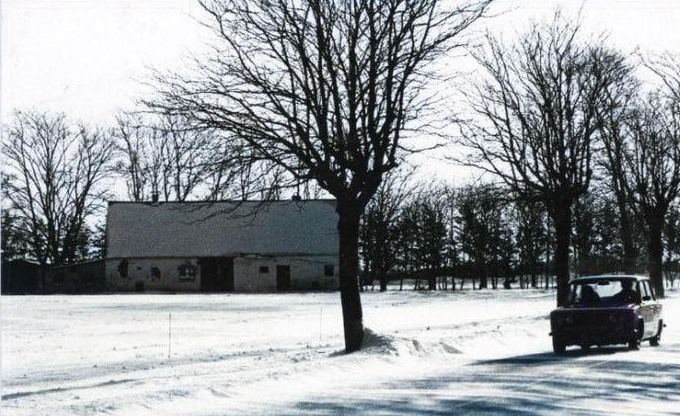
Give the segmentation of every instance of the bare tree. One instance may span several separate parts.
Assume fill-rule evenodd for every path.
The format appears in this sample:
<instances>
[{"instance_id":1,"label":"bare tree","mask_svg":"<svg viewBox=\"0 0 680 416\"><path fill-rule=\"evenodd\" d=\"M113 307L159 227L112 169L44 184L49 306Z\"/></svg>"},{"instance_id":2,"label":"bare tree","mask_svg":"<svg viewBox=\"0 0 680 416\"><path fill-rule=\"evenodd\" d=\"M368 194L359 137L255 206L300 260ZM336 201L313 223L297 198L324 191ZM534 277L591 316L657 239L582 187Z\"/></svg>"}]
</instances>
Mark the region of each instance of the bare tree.
<instances>
[{"instance_id":1,"label":"bare tree","mask_svg":"<svg viewBox=\"0 0 680 416\"><path fill-rule=\"evenodd\" d=\"M602 149L600 153L599 164L603 169L605 183L614 195L617 205L620 228L620 235L623 246L623 267L625 272L634 273L637 268L637 259L640 251L635 239L635 225L626 184L627 180L621 143L622 143L625 127L625 120L639 93L640 87L639 81L635 78L633 66L622 61L622 65L617 77L606 89L604 105L600 109L598 116L602 132L601 139Z\"/></svg>"},{"instance_id":2,"label":"bare tree","mask_svg":"<svg viewBox=\"0 0 680 416\"><path fill-rule=\"evenodd\" d=\"M626 185L631 202L644 225L647 239L648 272L656 294L661 297L665 295L662 270L663 258L663 230L668 210L680 194L680 104L673 99L665 98L658 95L654 95L639 104L626 120L627 133L616 144L622 157L627 180Z\"/></svg>"},{"instance_id":3,"label":"bare tree","mask_svg":"<svg viewBox=\"0 0 680 416\"><path fill-rule=\"evenodd\" d=\"M101 206L105 193L101 185L107 177L112 151L112 142L104 131L69 125L63 115L32 112L17 112L7 130L3 144L7 164L3 168L8 179L4 192L21 224L26 228L23 232L30 236L29 240L30 252L42 265L69 263L82 257L84 238L88 233L86 221Z\"/></svg>"},{"instance_id":4,"label":"bare tree","mask_svg":"<svg viewBox=\"0 0 680 416\"><path fill-rule=\"evenodd\" d=\"M555 227L554 265L558 283L557 304L564 305L568 294L570 239L573 202L587 190L592 176L593 143L598 135L597 112L603 101L604 93L621 64L618 56L598 46L597 41L585 42L580 34L580 27L557 13L551 24L535 24L516 45L506 46L490 35L486 51L477 55L478 61L486 73L486 79L478 84L468 98L477 117L470 123L461 124L462 142L471 152L465 163L491 173L502 180L515 193L544 203Z\"/></svg>"},{"instance_id":5,"label":"bare tree","mask_svg":"<svg viewBox=\"0 0 680 416\"><path fill-rule=\"evenodd\" d=\"M117 125L114 129L114 134L118 158L115 168L116 172L125 179L129 198L133 201L142 201L149 200L152 194L158 195L163 180L162 176L163 172L162 166L165 159L165 147L158 131L148 128L140 117L124 114L117 117Z\"/></svg>"},{"instance_id":6,"label":"bare tree","mask_svg":"<svg viewBox=\"0 0 680 416\"><path fill-rule=\"evenodd\" d=\"M184 118L159 114L145 117L135 114L122 114L117 119L117 125L114 129L119 157L116 169L126 182L130 199L137 201L148 200L150 195L156 195L166 201L183 201L196 196L206 187L209 199L226 192L235 175L235 166L239 165L231 160L233 152L231 147L227 148L222 140L208 130L194 128Z\"/></svg>"},{"instance_id":7,"label":"bare tree","mask_svg":"<svg viewBox=\"0 0 680 416\"><path fill-rule=\"evenodd\" d=\"M166 199L170 199L173 194L176 201L184 201L194 193L199 185L203 183L212 157L221 157L220 153L216 156L212 151L213 138L209 131L195 128L182 118L173 116L161 116L158 124L151 127L160 131L167 149L166 171L168 180L164 182L163 193Z\"/></svg>"},{"instance_id":8,"label":"bare tree","mask_svg":"<svg viewBox=\"0 0 680 416\"><path fill-rule=\"evenodd\" d=\"M246 199L248 194L250 180L241 180L245 177L250 179L253 166L240 161L244 156L238 151L234 151L233 147L225 140L216 137L210 147L213 157L209 159L204 182L208 189L207 199L215 201L231 198L238 199Z\"/></svg>"},{"instance_id":9,"label":"bare tree","mask_svg":"<svg viewBox=\"0 0 680 416\"><path fill-rule=\"evenodd\" d=\"M218 41L213 56L197 63L197 71L191 75L160 76L160 98L147 103L151 108L165 113L183 115L194 123L236 136L244 143L254 161L266 160L281 168L286 174L279 186L294 185L299 182L315 181L337 199L340 265L339 269L346 352L358 350L364 337L358 279L358 236L361 213L379 187L384 175L398 165L411 131L423 132L425 116L436 100L426 89L434 74L431 64L436 58L465 43L460 37L468 27L482 16L491 0L471 0L452 4L434 0L308 0L251 1L247 0L207 0L199 2L212 18Z\"/></svg>"},{"instance_id":10,"label":"bare tree","mask_svg":"<svg viewBox=\"0 0 680 416\"><path fill-rule=\"evenodd\" d=\"M655 74L662 83L664 87L663 89L668 96L676 101L680 101L680 53L667 52L647 59L645 61L646 66Z\"/></svg>"}]
</instances>

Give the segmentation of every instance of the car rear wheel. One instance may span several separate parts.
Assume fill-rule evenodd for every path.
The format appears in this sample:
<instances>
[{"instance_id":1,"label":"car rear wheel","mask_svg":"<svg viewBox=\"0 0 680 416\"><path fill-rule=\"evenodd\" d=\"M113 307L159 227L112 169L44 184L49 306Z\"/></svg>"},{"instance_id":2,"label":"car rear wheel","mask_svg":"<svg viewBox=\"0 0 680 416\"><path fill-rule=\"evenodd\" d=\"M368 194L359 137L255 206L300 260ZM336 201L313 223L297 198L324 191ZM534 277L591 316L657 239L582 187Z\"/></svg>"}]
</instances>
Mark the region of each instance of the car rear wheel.
<instances>
[{"instance_id":1,"label":"car rear wheel","mask_svg":"<svg viewBox=\"0 0 680 416\"><path fill-rule=\"evenodd\" d=\"M659 346L663 326L663 322L661 319L658 323L658 329L656 334L654 337L650 338L649 342L651 346Z\"/></svg>"},{"instance_id":2,"label":"car rear wheel","mask_svg":"<svg viewBox=\"0 0 680 416\"><path fill-rule=\"evenodd\" d=\"M553 350L555 354L562 354L566 351L566 347L563 341L561 341L558 337L554 336L553 336L552 340L553 346Z\"/></svg>"}]
</instances>

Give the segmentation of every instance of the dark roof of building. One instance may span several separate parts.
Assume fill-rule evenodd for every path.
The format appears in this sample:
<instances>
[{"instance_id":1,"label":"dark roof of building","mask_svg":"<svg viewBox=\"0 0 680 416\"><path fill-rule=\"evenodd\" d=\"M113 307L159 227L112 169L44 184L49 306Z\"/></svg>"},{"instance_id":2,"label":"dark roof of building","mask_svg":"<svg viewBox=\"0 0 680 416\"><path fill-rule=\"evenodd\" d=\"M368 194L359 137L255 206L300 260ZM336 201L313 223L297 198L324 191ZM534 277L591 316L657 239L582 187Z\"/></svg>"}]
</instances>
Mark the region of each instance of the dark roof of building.
<instances>
[{"instance_id":1,"label":"dark roof of building","mask_svg":"<svg viewBox=\"0 0 680 416\"><path fill-rule=\"evenodd\" d=\"M337 219L334 200L312 200L288 201L238 201L149 203L109 202L107 218L107 258L184 257L203 257L249 255L337 255L338 246Z\"/></svg>"}]
</instances>

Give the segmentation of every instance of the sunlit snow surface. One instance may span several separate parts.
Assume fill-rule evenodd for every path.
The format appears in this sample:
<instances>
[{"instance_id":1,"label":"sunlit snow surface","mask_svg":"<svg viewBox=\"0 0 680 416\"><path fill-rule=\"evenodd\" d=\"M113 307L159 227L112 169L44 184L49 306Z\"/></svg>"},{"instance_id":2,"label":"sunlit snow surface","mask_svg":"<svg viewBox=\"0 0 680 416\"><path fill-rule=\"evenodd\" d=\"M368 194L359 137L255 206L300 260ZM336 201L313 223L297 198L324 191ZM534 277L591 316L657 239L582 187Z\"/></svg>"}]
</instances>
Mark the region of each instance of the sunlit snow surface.
<instances>
[{"instance_id":1,"label":"sunlit snow surface","mask_svg":"<svg viewBox=\"0 0 680 416\"><path fill-rule=\"evenodd\" d=\"M416 293L411 291L363 294L364 322L369 331L364 350L348 356L340 354L343 344L339 293L243 295L143 295L2 297L2 415L110 415L347 414L422 414L429 415L484 414L645 414L680 414L680 291L671 291L664 303L667 326L660 347L654 348L645 343L639 352L620 347L596 349L587 354L571 348L563 358L552 355L547 316L554 303L554 294L540 291L493 290L477 292Z\"/></svg>"}]
</instances>

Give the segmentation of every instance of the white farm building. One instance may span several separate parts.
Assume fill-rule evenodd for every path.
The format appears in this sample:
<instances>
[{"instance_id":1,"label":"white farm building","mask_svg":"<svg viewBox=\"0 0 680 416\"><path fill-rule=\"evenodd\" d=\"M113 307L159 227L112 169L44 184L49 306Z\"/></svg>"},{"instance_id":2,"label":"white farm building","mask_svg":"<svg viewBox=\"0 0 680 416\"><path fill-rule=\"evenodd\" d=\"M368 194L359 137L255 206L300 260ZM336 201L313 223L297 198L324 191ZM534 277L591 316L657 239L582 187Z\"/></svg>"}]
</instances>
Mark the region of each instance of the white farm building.
<instances>
[{"instance_id":1,"label":"white farm building","mask_svg":"<svg viewBox=\"0 0 680 416\"><path fill-rule=\"evenodd\" d=\"M275 291L317 289L336 289L338 279L338 245L337 218L334 200L305 200L301 201L191 202L144 203L134 202L109 202L107 218L106 286L112 290L204 291L209 292L236 291Z\"/></svg>"}]
</instances>

